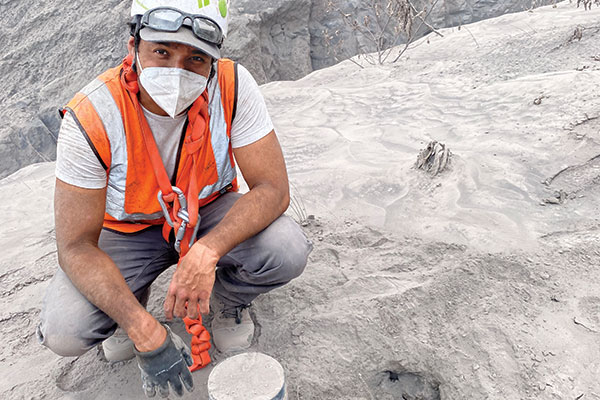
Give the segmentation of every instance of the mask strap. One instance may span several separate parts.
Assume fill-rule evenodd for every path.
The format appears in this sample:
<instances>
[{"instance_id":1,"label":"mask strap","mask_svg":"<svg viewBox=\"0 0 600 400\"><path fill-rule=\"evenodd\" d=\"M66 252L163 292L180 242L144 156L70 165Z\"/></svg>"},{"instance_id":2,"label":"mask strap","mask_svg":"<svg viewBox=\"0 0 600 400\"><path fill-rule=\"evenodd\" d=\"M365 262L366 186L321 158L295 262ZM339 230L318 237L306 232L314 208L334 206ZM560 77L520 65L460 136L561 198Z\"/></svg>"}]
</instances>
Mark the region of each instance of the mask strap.
<instances>
[{"instance_id":1,"label":"mask strap","mask_svg":"<svg viewBox=\"0 0 600 400\"><path fill-rule=\"evenodd\" d=\"M143 69L141 63L141 62L139 59L139 53L136 47L135 56L132 67L136 68L136 72L138 72L140 75ZM137 70L137 66L139 65L139 73Z\"/></svg>"},{"instance_id":2,"label":"mask strap","mask_svg":"<svg viewBox=\"0 0 600 400\"><path fill-rule=\"evenodd\" d=\"M218 60L216 59L215 58L211 65L211 70L208 77L207 82L207 88L209 83L216 73L216 68Z\"/></svg>"}]
</instances>

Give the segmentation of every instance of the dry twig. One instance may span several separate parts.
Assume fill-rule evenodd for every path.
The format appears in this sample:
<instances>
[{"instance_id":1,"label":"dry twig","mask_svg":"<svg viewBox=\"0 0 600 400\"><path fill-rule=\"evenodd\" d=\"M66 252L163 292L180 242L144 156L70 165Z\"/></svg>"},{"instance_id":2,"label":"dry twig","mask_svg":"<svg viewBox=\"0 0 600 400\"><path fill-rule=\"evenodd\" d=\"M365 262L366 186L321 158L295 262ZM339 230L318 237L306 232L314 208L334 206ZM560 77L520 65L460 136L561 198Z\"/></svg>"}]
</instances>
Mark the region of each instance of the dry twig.
<instances>
[{"instance_id":1,"label":"dry twig","mask_svg":"<svg viewBox=\"0 0 600 400\"><path fill-rule=\"evenodd\" d=\"M360 17L356 11L346 12L335 7L333 1L330 0L327 7L328 12L337 11L341 16L344 23L352 32L360 34L363 41L357 39L358 55L357 60L363 60L372 65L385 63L391 54L394 48L402 39L406 38L407 45L401 53L402 54L414 40L416 35L424 25L439 36L444 36L426 21L438 0L436 0L430 8L419 11L410 0L371 0L365 1L369 14ZM345 52L344 41L341 33L338 29L330 35L327 29L324 33L326 45L337 61L341 58L338 56ZM421 24L414 30L414 23L417 19ZM352 62L362 67L360 63L350 58ZM394 61L398 61L399 55ZM370 54L375 49L374 53Z\"/></svg>"},{"instance_id":2,"label":"dry twig","mask_svg":"<svg viewBox=\"0 0 600 400\"><path fill-rule=\"evenodd\" d=\"M424 24L424 22L433 10L437 4L439 0L435 0L429 9L429 10L423 19L419 17L420 21L421 19L421 24L418 26L416 30L412 31L409 33L409 37L406 42L406 44L404 47L393 61L393 62L397 62L406 51L409 47L412 42L414 41L415 37L414 35L417 33Z\"/></svg>"}]
</instances>

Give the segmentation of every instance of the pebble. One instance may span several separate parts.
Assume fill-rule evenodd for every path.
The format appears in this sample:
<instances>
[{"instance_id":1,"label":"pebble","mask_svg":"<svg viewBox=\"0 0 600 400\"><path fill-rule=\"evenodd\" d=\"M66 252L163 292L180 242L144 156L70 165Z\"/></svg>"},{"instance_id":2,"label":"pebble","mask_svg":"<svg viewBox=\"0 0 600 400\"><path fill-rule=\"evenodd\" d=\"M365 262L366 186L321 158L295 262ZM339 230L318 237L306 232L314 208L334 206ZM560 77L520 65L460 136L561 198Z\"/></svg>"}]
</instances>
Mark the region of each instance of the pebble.
<instances>
[{"instance_id":1,"label":"pebble","mask_svg":"<svg viewBox=\"0 0 600 400\"><path fill-rule=\"evenodd\" d=\"M551 277L549 273L545 272L544 272L540 274L540 277L545 280L551 279L549 278Z\"/></svg>"},{"instance_id":2,"label":"pebble","mask_svg":"<svg viewBox=\"0 0 600 400\"><path fill-rule=\"evenodd\" d=\"M545 391L546 388L546 384L541 384L541 382L538 386L539 391Z\"/></svg>"}]
</instances>

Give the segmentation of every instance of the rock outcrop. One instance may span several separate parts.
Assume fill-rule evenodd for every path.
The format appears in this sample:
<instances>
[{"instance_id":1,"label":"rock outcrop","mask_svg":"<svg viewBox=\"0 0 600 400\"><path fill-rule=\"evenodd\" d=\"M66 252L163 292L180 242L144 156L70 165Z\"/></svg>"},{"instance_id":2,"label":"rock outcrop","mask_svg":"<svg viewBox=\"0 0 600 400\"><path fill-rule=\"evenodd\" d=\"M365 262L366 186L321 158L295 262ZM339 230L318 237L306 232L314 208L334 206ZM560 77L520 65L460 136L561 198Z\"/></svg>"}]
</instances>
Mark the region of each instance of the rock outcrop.
<instances>
[{"instance_id":1,"label":"rock outcrop","mask_svg":"<svg viewBox=\"0 0 600 400\"><path fill-rule=\"evenodd\" d=\"M0 64L0 75L3 81L0 90L2 105L0 109L0 119L3 123L0 127L0 177L5 176L28 164L54 159L55 145L60 123L57 109L71 98L75 92L108 67L118 64L126 52L127 26L130 2L121 0L110 0L99 2L85 0L66 4L53 0L49 0L33 3L16 0L0 0L0 50L2 57Z\"/></svg>"},{"instance_id":2,"label":"rock outcrop","mask_svg":"<svg viewBox=\"0 0 600 400\"><path fill-rule=\"evenodd\" d=\"M230 32L224 50L226 55L244 64L253 74L260 83L277 80L294 80L304 76L312 71L310 37L311 0L270 0L267 6L262 2L243 0L233 1Z\"/></svg>"},{"instance_id":3,"label":"rock outcrop","mask_svg":"<svg viewBox=\"0 0 600 400\"><path fill-rule=\"evenodd\" d=\"M17 0L0 0L0 36L4 38L0 43L0 75L3 79L0 91L2 102L0 117L3 123L0 127L0 177L5 176L30 163L54 159L56 139L60 122L57 111L79 89L103 70L120 62L126 51L127 28L130 0L109 0L102 2L83 0L66 6L55 0L44 0L33 5ZM364 16L371 12L367 2L334 0L333 9L328 11L328 0L271 0L267 2L244 0L233 0L231 6L231 28L224 52L228 56L243 63L254 75L260 83L276 80L296 80L315 70L332 65L337 62L324 36L324 31L333 32L339 31L344 38L344 56L351 56L357 53L360 43L372 50L364 39L344 24L340 13L335 9L339 4ZM506 13L530 8L533 2L540 6L551 1L493 0L440 0L430 16L431 22L438 27L464 24Z\"/></svg>"}]
</instances>

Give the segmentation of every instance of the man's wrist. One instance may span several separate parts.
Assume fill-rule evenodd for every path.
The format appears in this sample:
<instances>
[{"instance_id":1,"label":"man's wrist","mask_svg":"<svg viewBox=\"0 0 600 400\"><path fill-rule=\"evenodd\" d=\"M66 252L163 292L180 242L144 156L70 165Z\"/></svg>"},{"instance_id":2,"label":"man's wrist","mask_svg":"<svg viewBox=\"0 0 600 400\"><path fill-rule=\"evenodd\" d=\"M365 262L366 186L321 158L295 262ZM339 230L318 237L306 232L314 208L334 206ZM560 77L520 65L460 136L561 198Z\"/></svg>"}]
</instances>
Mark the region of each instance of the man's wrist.
<instances>
[{"instance_id":1,"label":"man's wrist","mask_svg":"<svg viewBox=\"0 0 600 400\"><path fill-rule=\"evenodd\" d=\"M210 239L205 237L198 241L192 246L192 250L197 254L202 256L205 259L210 261L210 264L216 265L220 258L226 254L224 250L219 248L211 243Z\"/></svg>"},{"instance_id":2,"label":"man's wrist","mask_svg":"<svg viewBox=\"0 0 600 400\"><path fill-rule=\"evenodd\" d=\"M165 328L154 318L150 314L146 313L148 315L138 320L136 323L132 323L127 332L134 344L136 349L140 352L146 352L154 350L160 347L165 341L167 333Z\"/></svg>"}]
</instances>

